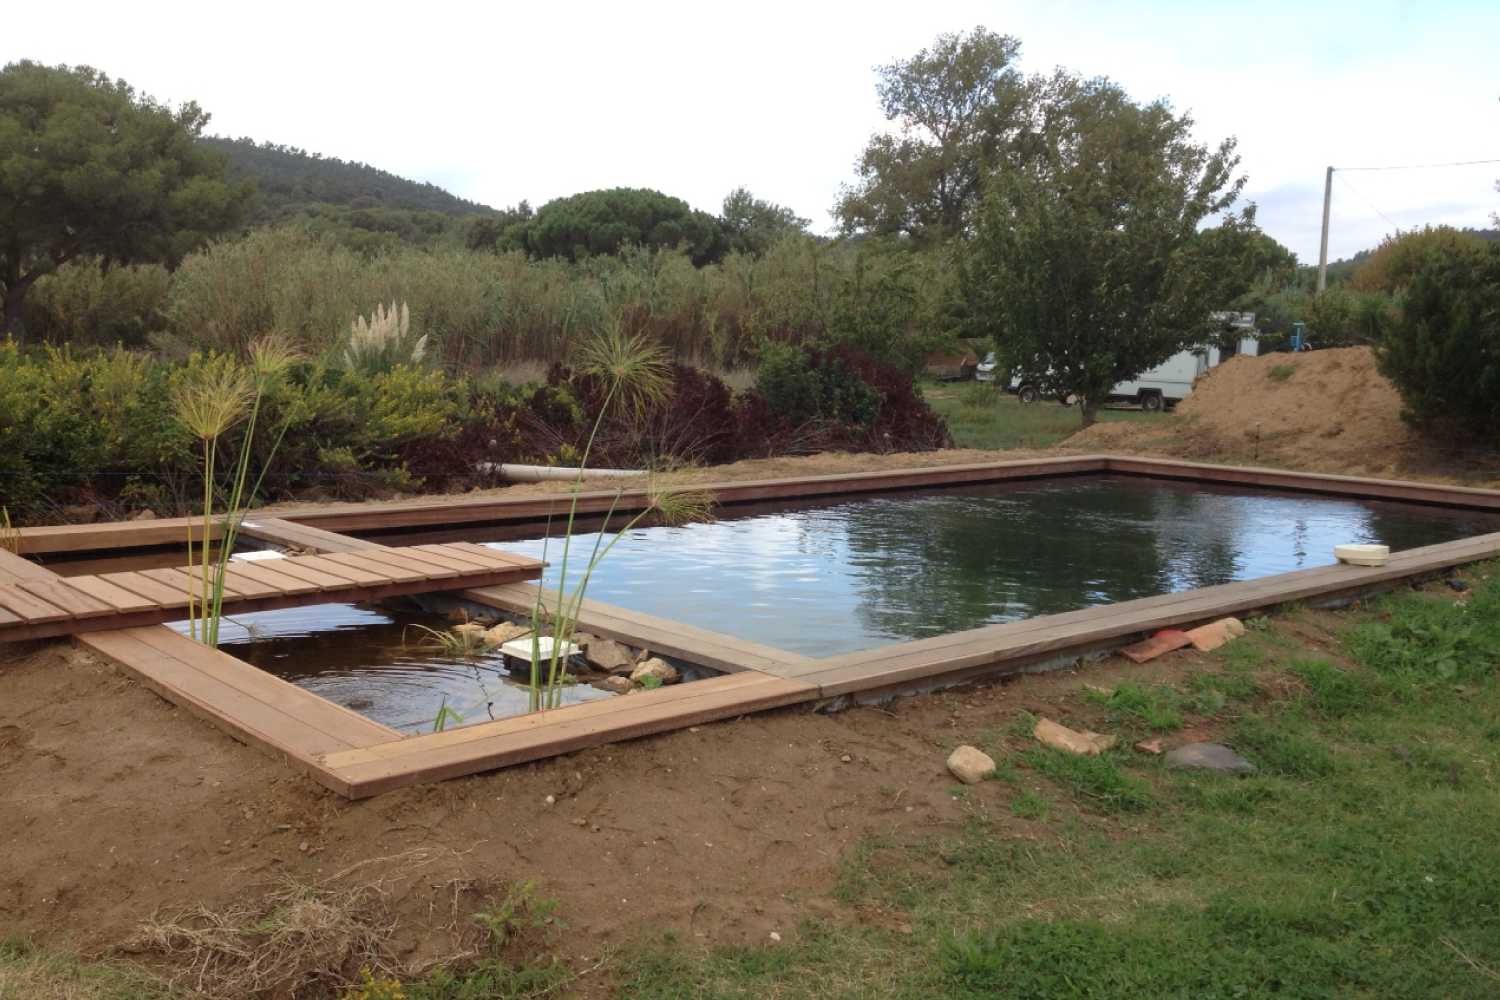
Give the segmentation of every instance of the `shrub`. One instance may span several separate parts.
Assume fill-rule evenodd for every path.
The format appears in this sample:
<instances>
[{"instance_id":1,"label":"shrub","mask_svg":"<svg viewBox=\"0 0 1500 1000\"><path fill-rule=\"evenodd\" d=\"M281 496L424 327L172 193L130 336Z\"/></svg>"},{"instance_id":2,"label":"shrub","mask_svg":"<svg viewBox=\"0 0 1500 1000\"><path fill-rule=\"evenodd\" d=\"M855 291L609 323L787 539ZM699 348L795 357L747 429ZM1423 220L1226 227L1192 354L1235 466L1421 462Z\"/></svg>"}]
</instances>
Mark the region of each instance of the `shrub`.
<instances>
[{"instance_id":1,"label":"shrub","mask_svg":"<svg viewBox=\"0 0 1500 1000\"><path fill-rule=\"evenodd\" d=\"M1500 430L1500 243L1455 242L1437 247L1409 282L1399 318L1377 351L1378 369L1395 384L1405 406L1401 416L1415 428L1426 433L1490 442Z\"/></svg>"}]
</instances>

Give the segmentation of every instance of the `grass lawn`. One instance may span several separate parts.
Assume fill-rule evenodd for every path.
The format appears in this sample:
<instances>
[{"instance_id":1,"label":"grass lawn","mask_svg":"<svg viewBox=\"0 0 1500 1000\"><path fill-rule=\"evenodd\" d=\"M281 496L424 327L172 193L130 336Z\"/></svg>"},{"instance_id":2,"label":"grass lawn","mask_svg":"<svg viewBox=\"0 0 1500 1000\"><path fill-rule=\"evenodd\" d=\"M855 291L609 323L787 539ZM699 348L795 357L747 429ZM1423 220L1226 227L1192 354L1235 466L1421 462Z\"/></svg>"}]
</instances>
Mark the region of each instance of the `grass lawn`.
<instances>
[{"instance_id":1,"label":"grass lawn","mask_svg":"<svg viewBox=\"0 0 1500 1000\"><path fill-rule=\"evenodd\" d=\"M1079 410L1050 401L1024 405L992 383L926 381L921 384L924 399L947 421L958 447L990 450L1022 448L1044 448L1078 431L1082 425ZM1099 421L1155 422L1164 418L1164 414L1148 414L1133 408L1112 408L1099 410Z\"/></svg>"},{"instance_id":2,"label":"grass lawn","mask_svg":"<svg viewBox=\"0 0 1500 1000\"><path fill-rule=\"evenodd\" d=\"M1248 636L1224 647L1213 668L1176 687L1123 685L1081 700L1072 724L1122 734L1121 749L1093 758L1044 749L1029 739L1031 719L1021 716L973 737L997 762L1003 797L953 788L972 802L965 830L915 843L872 832L843 868L841 900L859 913L885 915L872 925L810 924L788 945L701 953L666 942L634 954L618 995L636 998L1131 998L1490 998L1500 995L1500 683L1500 587L1493 578L1465 600L1445 589L1399 596L1367 610L1304 617L1332 623L1343 653L1329 655L1326 631L1309 646L1303 615L1259 620ZM1189 717L1227 729L1228 741L1259 766L1253 777L1168 769L1161 758L1127 749L1135 739L1175 731ZM1001 812L1035 821L1030 836L1001 835Z\"/></svg>"}]
</instances>

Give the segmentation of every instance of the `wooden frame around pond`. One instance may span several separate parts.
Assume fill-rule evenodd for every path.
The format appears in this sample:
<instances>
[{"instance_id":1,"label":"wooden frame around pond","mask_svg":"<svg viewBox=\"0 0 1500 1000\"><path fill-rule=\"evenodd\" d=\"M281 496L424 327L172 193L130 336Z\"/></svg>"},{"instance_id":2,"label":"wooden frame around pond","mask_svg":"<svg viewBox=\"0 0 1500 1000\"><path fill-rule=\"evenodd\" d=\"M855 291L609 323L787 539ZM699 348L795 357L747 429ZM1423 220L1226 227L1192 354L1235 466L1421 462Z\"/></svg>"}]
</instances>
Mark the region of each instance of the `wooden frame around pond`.
<instances>
[{"instance_id":1,"label":"wooden frame around pond","mask_svg":"<svg viewBox=\"0 0 1500 1000\"><path fill-rule=\"evenodd\" d=\"M422 735L403 735L158 625L77 634L73 639L117 664L159 693L244 741L264 749L346 797L361 798L406 785L455 777L613 742L793 704L812 706L924 690L980 676L1041 669L1136 641L1151 632L1296 601L1331 604L1500 554L1500 532L1394 554L1383 567L1328 566L1014 622L819 659L806 657L593 601L585 601L578 628L719 670L711 679ZM724 483L706 486L720 505L1087 475L1144 477L1500 512L1500 492L1468 488L1113 456L1085 456L895 471ZM244 535L322 553L377 552L380 538L421 531L425 537L455 536L478 525L555 519L569 494L335 506L282 510L273 517L252 516ZM51 567L96 566L102 553L179 545L189 527L185 520L23 529L19 549L32 559L0 558L0 581L56 579ZM456 596L508 612L529 611L538 594L530 583L460 589ZM640 509L645 494L628 490L580 493L580 511Z\"/></svg>"}]
</instances>

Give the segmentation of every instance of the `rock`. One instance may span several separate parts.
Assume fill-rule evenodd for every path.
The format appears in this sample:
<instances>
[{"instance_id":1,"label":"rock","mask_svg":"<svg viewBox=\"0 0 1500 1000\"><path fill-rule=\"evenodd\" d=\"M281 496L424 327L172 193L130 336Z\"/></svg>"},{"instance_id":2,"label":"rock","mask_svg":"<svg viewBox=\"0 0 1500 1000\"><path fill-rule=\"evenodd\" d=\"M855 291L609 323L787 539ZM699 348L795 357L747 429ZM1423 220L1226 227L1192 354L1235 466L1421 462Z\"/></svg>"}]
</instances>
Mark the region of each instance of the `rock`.
<instances>
[{"instance_id":1,"label":"rock","mask_svg":"<svg viewBox=\"0 0 1500 1000\"><path fill-rule=\"evenodd\" d=\"M621 694L630 692L634 687L633 683L628 677L620 676L610 676L599 681L596 686Z\"/></svg>"},{"instance_id":2,"label":"rock","mask_svg":"<svg viewBox=\"0 0 1500 1000\"><path fill-rule=\"evenodd\" d=\"M973 746L964 745L957 748L948 758L947 767L954 776L966 784L976 784L994 773L996 765L993 759Z\"/></svg>"},{"instance_id":3,"label":"rock","mask_svg":"<svg viewBox=\"0 0 1500 1000\"><path fill-rule=\"evenodd\" d=\"M598 669L605 672L612 672L628 668L633 669L637 662L635 653L627 646L614 640L598 638L584 645L587 660Z\"/></svg>"},{"instance_id":4,"label":"rock","mask_svg":"<svg viewBox=\"0 0 1500 1000\"><path fill-rule=\"evenodd\" d=\"M1163 739L1160 737L1139 740L1133 744L1134 748L1140 751L1153 754L1160 754L1164 752L1165 748Z\"/></svg>"},{"instance_id":5,"label":"rock","mask_svg":"<svg viewBox=\"0 0 1500 1000\"><path fill-rule=\"evenodd\" d=\"M530 626L507 622L501 622L483 631L482 639L487 646L499 646L506 642L529 635L531 631Z\"/></svg>"},{"instance_id":6,"label":"rock","mask_svg":"<svg viewBox=\"0 0 1500 1000\"><path fill-rule=\"evenodd\" d=\"M135 521L147 521L154 520L158 517L153 510L148 508L140 511L131 517L130 520Z\"/></svg>"},{"instance_id":7,"label":"rock","mask_svg":"<svg viewBox=\"0 0 1500 1000\"><path fill-rule=\"evenodd\" d=\"M1228 617L1191 630L1185 633L1190 639L1194 648L1200 651L1212 651L1232 639L1244 635L1245 628L1242 622L1236 618Z\"/></svg>"},{"instance_id":8,"label":"rock","mask_svg":"<svg viewBox=\"0 0 1500 1000\"><path fill-rule=\"evenodd\" d=\"M1106 751L1114 748L1118 741L1118 737L1113 734L1104 735L1096 733L1092 731L1085 730L1081 734L1084 738L1088 740L1098 747L1100 751Z\"/></svg>"},{"instance_id":9,"label":"rock","mask_svg":"<svg viewBox=\"0 0 1500 1000\"><path fill-rule=\"evenodd\" d=\"M1033 732L1034 737L1043 744L1054 748L1082 754L1097 755L1105 748L1084 734L1070 729L1047 719L1043 718L1038 720Z\"/></svg>"},{"instance_id":10,"label":"rock","mask_svg":"<svg viewBox=\"0 0 1500 1000\"><path fill-rule=\"evenodd\" d=\"M632 671L630 675L630 680L636 683L641 683L643 678L650 676L656 677L663 685L675 683L681 678L675 667L665 661L658 658L650 658L638 664Z\"/></svg>"},{"instance_id":11,"label":"rock","mask_svg":"<svg viewBox=\"0 0 1500 1000\"><path fill-rule=\"evenodd\" d=\"M1164 756L1169 767L1180 768L1207 768L1233 774L1246 775L1256 773L1255 765L1228 747L1221 744L1209 742L1190 743L1168 752Z\"/></svg>"},{"instance_id":12,"label":"rock","mask_svg":"<svg viewBox=\"0 0 1500 1000\"><path fill-rule=\"evenodd\" d=\"M456 624L468 622L471 616L466 608L460 606L452 608L448 613L446 617L448 622Z\"/></svg>"},{"instance_id":13,"label":"rock","mask_svg":"<svg viewBox=\"0 0 1500 1000\"><path fill-rule=\"evenodd\" d=\"M470 622L463 622L453 626L451 631L457 634L468 636L482 635L486 631L485 627L481 624Z\"/></svg>"}]
</instances>

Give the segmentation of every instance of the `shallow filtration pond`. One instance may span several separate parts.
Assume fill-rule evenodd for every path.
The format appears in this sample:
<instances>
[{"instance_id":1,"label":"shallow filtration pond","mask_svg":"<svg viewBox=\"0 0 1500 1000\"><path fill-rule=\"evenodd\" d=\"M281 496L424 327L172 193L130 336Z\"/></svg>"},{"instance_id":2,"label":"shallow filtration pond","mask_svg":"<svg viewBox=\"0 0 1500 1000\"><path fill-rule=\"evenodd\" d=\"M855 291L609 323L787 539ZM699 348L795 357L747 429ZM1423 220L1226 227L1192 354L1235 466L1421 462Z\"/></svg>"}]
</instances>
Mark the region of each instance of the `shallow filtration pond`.
<instances>
[{"instance_id":1,"label":"shallow filtration pond","mask_svg":"<svg viewBox=\"0 0 1500 1000\"><path fill-rule=\"evenodd\" d=\"M864 497L840 502L782 504L775 510L730 509L714 523L630 530L592 572L586 594L593 599L814 657L1047 614L1331 564L1336 543L1382 543L1399 550L1500 530L1496 515L1366 501L1269 494L1135 479L1097 478ZM419 646L408 622L443 627L441 619L397 619L383 609L336 605L237 617L241 628L225 625L223 648L339 703L405 731L430 727L442 704L477 709L468 721L524 710L524 691L496 694L501 672L498 661L451 659ZM491 542L504 550L545 558L552 564L544 581L555 587L564 549L560 538ZM596 535L577 535L571 541L568 573L572 587L587 564ZM569 689L569 698L603 697L603 692L582 685Z\"/></svg>"}]
</instances>

